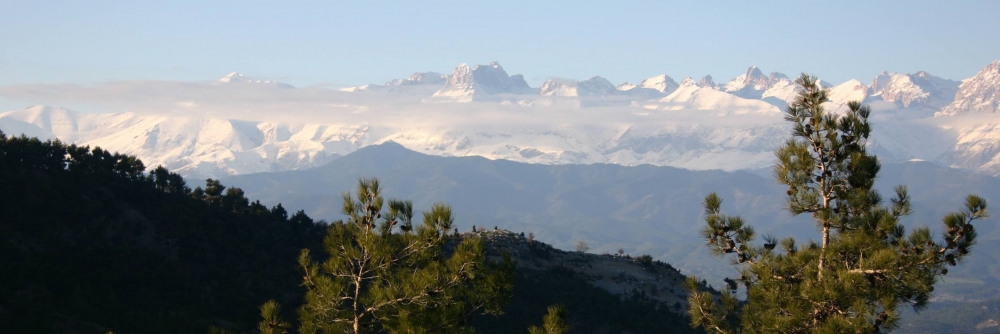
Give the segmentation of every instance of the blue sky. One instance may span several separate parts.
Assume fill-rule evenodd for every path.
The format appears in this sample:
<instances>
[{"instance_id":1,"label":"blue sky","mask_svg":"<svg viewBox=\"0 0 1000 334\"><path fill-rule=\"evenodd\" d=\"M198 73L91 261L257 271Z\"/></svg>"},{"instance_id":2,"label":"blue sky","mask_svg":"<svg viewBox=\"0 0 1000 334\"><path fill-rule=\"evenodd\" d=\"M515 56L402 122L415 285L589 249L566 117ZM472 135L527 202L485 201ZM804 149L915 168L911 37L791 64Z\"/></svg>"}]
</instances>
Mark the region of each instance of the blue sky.
<instances>
[{"instance_id":1,"label":"blue sky","mask_svg":"<svg viewBox=\"0 0 1000 334\"><path fill-rule=\"evenodd\" d=\"M866 83L881 70L906 73L924 70L942 77L959 80L971 76L991 61L1000 59L1000 1L871 1L859 2L807 1L604 1L394 2L372 1L334 2L172 1L0 1L0 86L67 83L84 85L123 80L214 80L232 71L288 82L300 86L319 84L341 86L380 83L418 71L450 72L458 63L479 64L497 60L511 73L522 73L535 87L549 77L582 79L601 74L616 84L665 73L677 79L711 74L717 82L726 82L754 64L766 72L777 71L792 75L805 71L837 84L854 77Z\"/></svg>"}]
</instances>

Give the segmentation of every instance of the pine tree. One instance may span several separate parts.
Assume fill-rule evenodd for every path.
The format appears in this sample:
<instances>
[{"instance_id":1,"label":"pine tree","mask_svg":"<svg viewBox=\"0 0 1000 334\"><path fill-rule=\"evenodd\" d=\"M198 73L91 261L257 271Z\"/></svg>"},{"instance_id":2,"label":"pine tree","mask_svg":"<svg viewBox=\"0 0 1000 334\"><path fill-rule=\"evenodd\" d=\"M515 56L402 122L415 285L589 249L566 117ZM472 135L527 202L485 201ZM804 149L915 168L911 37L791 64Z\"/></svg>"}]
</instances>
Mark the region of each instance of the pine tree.
<instances>
[{"instance_id":1,"label":"pine tree","mask_svg":"<svg viewBox=\"0 0 1000 334\"><path fill-rule=\"evenodd\" d=\"M563 334L569 331L569 327L566 323L566 310L564 306L560 305L548 306L548 313L544 316L542 327L532 326L528 329L530 334Z\"/></svg>"},{"instance_id":2,"label":"pine tree","mask_svg":"<svg viewBox=\"0 0 1000 334\"><path fill-rule=\"evenodd\" d=\"M258 328L261 334L287 334L290 326L288 323L280 319L280 306L275 300L270 300L262 305L260 309L263 320L259 323Z\"/></svg>"},{"instance_id":3,"label":"pine tree","mask_svg":"<svg viewBox=\"0 0 1000 334\"><path fill-rule=\"evenodd\" d=\"M299 311L301 333L368 333L372 332L409 333L443 332L452 333L472 332L466 324L467 317L479 314L499 314L512 286L513 264L506 255L501 263L487 259L482 238L474 236L459 242L446 233L454 227L451 208L443 204L436 204L423 215L423 224L414 227L411 201L390 200L386 203L377 179L361 179L355 196L345 192L343 212L350 217L346 221L331 224L325 243L328 259L319 263L315 262L307 250L303 250L298 262L304 271L305 303Z\"/></svg>"},{"instance_id":4,"label":"pine tree","mask_svg":"<svg viewBox=\"0 0 1000 334\"><path fill-rule=\"evenodd\" d=\"M731 256L741 275L738 279L726 279L727 290L718 299L698 288L698 280L692 276L687 283L692 324L717 333L766 332L784 333L797 332L864 333L888 330L898 326L898 308L908 304L918 311L926 306L938 278L968 254L977 237L972 222L987 216L985 199L972 195L967 196L965 210L947 215L944 219L943 241L936 241L927 227L918 228L907 234L900 220L911 212L910 199L904 186L896 186L894 198L885 206L881 196L873 187L880 165L878 159L865 149L872 128L869 122L870 109L859 102L849 102L847 113L841 115L825 112L823 104L829 100L816 78L803 74L796 82L800 87L799 96L787 109L785 119L793 125L792 137L776 151L775 177L787 187L787 208L794 215L808 213L813 217L820 232L820 243L809 241L802 248L790 237L779 241L771 236L764 236L762 245L753 245L756 232L739 217L721 214L721 199L713 192L704 201L706 227L701 232L715 256ZM741 285L746 289L746 301L739 301L734 295Z\"/></svg>"}]
</instances>

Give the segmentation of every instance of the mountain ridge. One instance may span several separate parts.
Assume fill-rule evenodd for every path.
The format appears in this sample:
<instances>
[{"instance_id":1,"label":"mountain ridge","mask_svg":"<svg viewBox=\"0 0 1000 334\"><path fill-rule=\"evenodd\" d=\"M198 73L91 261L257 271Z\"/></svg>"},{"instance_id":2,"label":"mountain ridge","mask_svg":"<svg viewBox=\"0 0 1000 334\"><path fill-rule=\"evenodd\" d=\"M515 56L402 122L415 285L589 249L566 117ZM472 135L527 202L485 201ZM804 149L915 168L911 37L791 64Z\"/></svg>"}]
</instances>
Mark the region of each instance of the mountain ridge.
<instances>
[{"instance_id":1,"label":"mountain ridge","mask_svg":"<svg viewBox=\"0 0 1000 334\"><path fill-rule=\"evenodd\" d=\"M450 203L461 221L457 227L464 232L474 225L533 233L537 239L563 249L571 249L580 240L589 243L595 253L612 252L621 247L631 254L647 254L673 264L686 272L717 279L731 274L729 265L711 257L698 235L701 217L701 200L710 192L717 192L723 199L726 213L741 215L762 234L792 235L802 240L816 237L815 225L805 217L795 217L785 212L784 189L765 173L756 174L746 171L727 172L718 170L695 171L652 165L626 166L610 164L573 165L540 165L473 157L441 157L414 152L394 143L366 147L323 166L307 170L234 176L223 180L268 203L280 202L292 210L302 209L315 218L339 219L340 188L348 187L360 177L380 177L390 197L413 198L417 207L425 207L436 202ZM1000 179L953 169L926 162L884 163L876 187L883 194L891 193L897 184L908 185L915 209L914 216L905 219L907 228L928 224L936 232L935 222L949 212L960 207L962 198L954 194L975 193L991 201L1000 200ZM995 223L977 226L983 248L952 276L988 281L1000 278L1000 242L1000 230ZM959 281L941 290L937 298L973 300L978 293Z\"/></svg>"}]
</instances>

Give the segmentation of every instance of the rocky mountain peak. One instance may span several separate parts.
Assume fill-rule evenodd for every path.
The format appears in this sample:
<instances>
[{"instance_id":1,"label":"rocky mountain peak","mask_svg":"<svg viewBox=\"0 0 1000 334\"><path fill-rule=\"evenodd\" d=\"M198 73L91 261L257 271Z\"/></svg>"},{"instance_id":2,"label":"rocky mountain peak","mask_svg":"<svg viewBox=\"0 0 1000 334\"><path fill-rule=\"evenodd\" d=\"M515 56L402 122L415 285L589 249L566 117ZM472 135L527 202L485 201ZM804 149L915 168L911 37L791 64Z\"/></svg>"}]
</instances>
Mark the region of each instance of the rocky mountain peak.
<instances>
[{"instance_id":1,"label":"rocky mountain peak","mask_svg":"<svg viewBox=\"0 0 1000 334\"><path fill-rule=\"evenodd\" d=\"M676 90L680 86L672 78L665 74L661 74L653 77L648 78L644 80L640 83L639 87L651 89L658 91L664 94L669 94Z\"/></svg>"},{"instance_id":2,"label":"rocky mountain peak","mask_svg":"<svg viewBox=\"0 0 1000 334\"><path fill-rule=\"evenodd\" d=\"M893 102L904 108L912 108L939 109L952 102L960 82L940 78L923 71L911 74L892 73L883 71L873 79L870 85L868 94L870 99L880 99L884 101Z\"/></svg>"},{"instance_id":3,"label":"rocky mountain peak","mask_svg":"<svg viewBox=\"0 0 1000 334\"><path fill-rule=\"evenodd\" d=\"M638 86L629 82L625 82L617 86L617 89L621 91L627 91L635 88L638 87Z\"/></svg>"},{"instance_id":4,"label":"rocky mountain peak","mask_svg":"<svg viewBox=\"0 0 1000 334\"><path fill-rule=\"evenodd\" d=\"M605 96L617 94L619 89L606 79L599 76L595 76L586 80L580 81L575 81L567 79L555 78L549 80L544 83L540 89L540 95L545 96Z\"/></svg>"},{"instance_id":5,"label":"rocky mountain peak","mask_svg":"<svg viewBox=\"0 0 1000 334\"><path fill-rule=\"evenodd\" d=\"M711 88L715 88L718 86L717 85L714 81L711 75L706 75L697 82L698 87Z\"/></svg>"},{"instance_id":6,"label":"rocky mountain peak","mask_svg":"<svg viewBox=\"0 0 1000 334\"><path fill-rule=\"evenodd\" d=\"M788 76L784 74L777 72L773 72L769 75L768 80L768 82L772 85L776 82L782 80L790 80Z\"/></svg>"},{"instance_id":7,"label":"rocky mountain peak","mask_svg":"<svg viewBox=\"0 0 1000 334\"><path fill-rule=\"evenodd\" d=\"M787 76L776 72L772 73L771 77L765 76L760 69L755 66L751 66L744 74L735 78L724 85L724 91L731 94L744 98L754 99L758 99L762 98L763 93L771 87L772 82L771 78L782 78L787 79Z\"/></svg>"},{"instance_id":8,"label":"rocky mountain peak","mask_svg":"<svg viewBox=\"0 0 1000 334\"><path fill-rule=\"evenodd\" d=\"M685 77L679 84L679 86L697 86L702 87L700 83L701 82L696 82L690 77ZM710 76L708 76L708 80L710 81L711 80ZM704 78L701 80L705 80Z\"/></svg>"},{"instance_id":9,"label":"rocky mountain peak","mask_svg":"<svg viewBox=\"0 0 1000 334\"><path fill-rule=\"evenodd\" d=\"M960 84L954 97L954 101L943 109L942 113L948 115L954 115L966 113L1000 113L1000 59L987 65L978 73L974 76L965 80Z\"/></svg>"},{"instance_id":10,"label":"rocky mountain peak","mask_svg":"<svg viewBox=\"0 0 1000 334\"><path fill-rule=\"evenodd\" d=\"M581 96L601 96L612 95L617 92L617 88L608 80L599 76L595 76L578 83L578 94Z\"/></svg>"},{"instance_id":11,"label":"rocky mountain peak","mask_svg":"<svg viewBox=\"0 0 1000 334\"><path fill-rule=\"evenodd\" d=\"M454 70L445 83L445 88L434 93L434 97L444 97L457 98L464 101L470 101L472 96L480 95L513 94L527 94L537 92L527 84L522 75L510 76L497 61L493 61L488 65L478 65L473 68L466 64L461 64Z\"/></svg>"},{"instance_id":12,"label":"rocky mountain peak","mask_svg":"<svg viewBox=\"0 0 1000 334\"><path fill-rule=\"evenodd\" d=\"M448 77L440 73L434 72L417 72L404 79L398 79L390 81L385 85L390 86L403 86L426 85L439 85L443 84L447 81Z\"/></svg>"},{"instance_id":13,"label":"rocky mountain peak","mask_svg":"<svg viewBox=\"0 0 1000 334\"><path fill-rule=\"evenodd\" d=\"M456 87L462 87L471 85L472 77L472 69L467 63L462 63L457 66L450 76L449 74L446 84L449 86Z\"/></svg>"}]
</instances>

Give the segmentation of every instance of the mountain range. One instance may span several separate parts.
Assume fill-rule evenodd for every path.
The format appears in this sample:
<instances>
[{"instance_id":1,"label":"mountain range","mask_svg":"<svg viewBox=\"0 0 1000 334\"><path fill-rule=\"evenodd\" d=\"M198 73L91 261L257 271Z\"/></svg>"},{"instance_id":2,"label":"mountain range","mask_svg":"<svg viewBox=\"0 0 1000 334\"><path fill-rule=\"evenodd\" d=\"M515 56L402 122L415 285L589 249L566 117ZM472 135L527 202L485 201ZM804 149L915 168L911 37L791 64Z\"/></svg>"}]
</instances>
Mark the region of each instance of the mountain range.
<instances>
[{"instance_id":1,"label":"mountain range","mask_svg":"<svg viewBox=\"0 0 1000 334\"><path fill-rule=\"evenodd\" d=\"M599 76L580 81L565 79L549 79L539 88L529 87L521 75L511 76L495 61L490 64L472 67L462 63L449 76L434 72L416 73L408 79L397 79L382 85L368 85L343 89L350 92L371 91L385 91L387 87L401 86L405 84L437 86L433 96L453 98L455 102L467 102L484 99L498 95L586 96L628 95L648 98L667 97L681 86L670 75L662 74L645 79L638 86L627 82L616 86ZM867 86L856 80L850 80L838 86L844 86L841 90L854 93L831 97L835 105L852 98L867 103L873 103L881 101L893 103L897 108L942 111L950 115L972 112L996 113L998 106L997 86L1000 81L1000 60L988 65L975 76L959 82L934 76L924 71L909 74L882 72L876 75ZM696 82L690 78L694 86L716 90L744 99L763 100L783 108L796 95L794 79L776 71L766 75L757 66L751 66L746 72L723 84L716 84L711 76L706 76ZM834 88L830 83L823 82L823 87ZM432 80L420 80L426 77Z\"/></svg>"},{"instance_id":2,"label":"mountain range","mask_svg":"<svg viewBox=\"0 0 1000 334\"><path fill-rule=\"evenodd\" d=\"M0 130L10 134L23 134L101 147L139 156L150 165L163 165L189 178L199 179L317 167L365 146L394 141L414 151L443 156L473 156L545 164L578 164L607 163L625 165L648 164L702 170L716 169L733 170L769 167L773 151L789 134L781 112L796 96L795 80L781 73L766 74L755 66L725 84L716 84L711 76L677 81L666 74L655 75L636 84L614 84L598 75L586 80L550 79L537 88L530 87L521 75L510 75L497 61L487 65L460 65L449 74L421 72L383 84L319 91L337 104L325 104L322 111L295 111L300 120L288 121L276 114L268 120L240 116L220 117L197 112L152 113L139 111L107 114L77 112L60 107L38 106L0 113ZM1000 103L1000 60L961 82L939 78L922 71L911 74L880 72L867 85L856 79L837 85L823 83L829 90L828 110L844 110L848 101L860 100L873 106L876 130L869 144L884 160L899 162L915 159L1000 176L1000 118L996 117ZM277 81L256 79L235 72L210 85L236 90L253 88L252 94L266 93L287 100L298 99L296 92L315 88L298 88ZM393 113L407 115L418 122L391 122ZM351 112L329 111L329 106L351 106ZM184 100L177 105L196 105Z\"/></svg>"}]
</instances>

